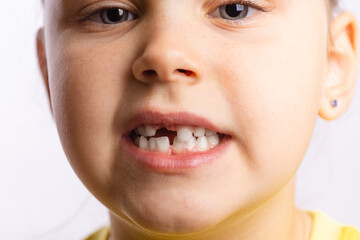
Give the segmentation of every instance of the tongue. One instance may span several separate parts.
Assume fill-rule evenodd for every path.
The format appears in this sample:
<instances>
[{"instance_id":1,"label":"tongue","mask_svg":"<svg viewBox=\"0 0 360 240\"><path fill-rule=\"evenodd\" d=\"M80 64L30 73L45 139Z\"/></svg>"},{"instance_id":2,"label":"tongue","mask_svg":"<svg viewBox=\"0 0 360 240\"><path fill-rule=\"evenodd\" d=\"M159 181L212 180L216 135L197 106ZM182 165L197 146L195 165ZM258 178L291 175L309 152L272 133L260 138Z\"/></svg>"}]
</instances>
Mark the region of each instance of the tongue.
<instances>
[{"instance_id":1,"label":"tongue","mask_svg":"<svg viewBox=\"0 0 360 240\"><path fill-rule=\"evenodd\" d=\"M156 131L156 133L155 138L167 136L165 137L168 137L170 141L170 145L174 144L173 143L173 139L177 136L177 132L176 131L172 131L168 130L165 128L161 128Z\"/></svg>"}]
</instances>

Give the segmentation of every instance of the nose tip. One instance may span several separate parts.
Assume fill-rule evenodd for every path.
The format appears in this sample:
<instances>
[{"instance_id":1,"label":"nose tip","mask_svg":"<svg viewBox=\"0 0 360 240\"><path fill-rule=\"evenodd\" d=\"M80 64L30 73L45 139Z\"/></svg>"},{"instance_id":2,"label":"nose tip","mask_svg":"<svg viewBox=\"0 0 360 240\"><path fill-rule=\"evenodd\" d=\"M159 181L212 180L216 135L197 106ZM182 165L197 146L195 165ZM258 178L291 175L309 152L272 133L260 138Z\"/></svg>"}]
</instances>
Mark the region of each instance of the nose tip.
<instances>
[{"instance_id":1,"label":"nose tip","mask_svg":"<svg viewBox=\"0 0 360 240\"><path fill-rule=\"evenodd\" d=\"M166 44L161 44L161 41L154 41L149 43L145 48L141 56L136 59L133 65L132 69L134 77L138 80L145 83L160 82L177 82L194 83L199 79L201 74L200 63L194 55L194 51L189 51L184 44L171 44L168 37Z\"/></svg>"}]
</instances>

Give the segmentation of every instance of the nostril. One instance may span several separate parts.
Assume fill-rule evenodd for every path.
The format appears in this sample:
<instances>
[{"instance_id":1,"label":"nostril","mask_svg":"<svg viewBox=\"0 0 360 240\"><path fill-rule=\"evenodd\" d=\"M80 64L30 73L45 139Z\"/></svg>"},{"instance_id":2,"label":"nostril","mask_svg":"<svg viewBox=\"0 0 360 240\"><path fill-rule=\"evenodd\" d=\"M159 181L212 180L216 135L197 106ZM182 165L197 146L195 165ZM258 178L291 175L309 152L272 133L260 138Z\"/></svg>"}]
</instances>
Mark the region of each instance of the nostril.
<instances>
[{"instance_id":1,"label":"nostril","mask_svg":"<svg viewBox=\"0 0 360 240\"><path fill-rule=\"evenodd\" d=\"M181 69L177 69L178 72L183 73L187 76L190 76L193 72L189 70Z\"/></svg>"},{"instance_id":2,"label":"nostril","mask_svg":"<svg viewBox=\"0 0 360 240\"><path fill-rule=\"evenodd\" d=\"M142 73L146 76L152 76L156 74L156 71L152 70L146 70Z\"/></svg>"}]
</instances>

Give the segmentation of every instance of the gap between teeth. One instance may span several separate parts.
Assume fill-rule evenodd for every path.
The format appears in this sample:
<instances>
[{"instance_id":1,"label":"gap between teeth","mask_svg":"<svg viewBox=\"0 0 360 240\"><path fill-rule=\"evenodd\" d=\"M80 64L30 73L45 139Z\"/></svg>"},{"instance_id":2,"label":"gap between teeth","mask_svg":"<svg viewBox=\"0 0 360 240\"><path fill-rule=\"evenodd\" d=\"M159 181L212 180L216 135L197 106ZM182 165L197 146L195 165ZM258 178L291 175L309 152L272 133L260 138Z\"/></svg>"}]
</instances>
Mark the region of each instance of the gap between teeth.
<instances>
[{"instance_id":1,"label":"gap between teeth","mask_svg":"<svg viewBox=\"0 0 360 240\"><path fill-rule=\"evenodd\" d=\"M149 125L141 126L134 131L141 136L135 138L135 144L141 149L150 151L167 153L171 154L172 152L177 153L182 153L188 151L194 152L199 151L206 151L215 147L219 144L220 140L218 133L205 128L197 127L189 127L183 126L177 128L177 135L174 139L172 145L170 145L170 139L166 136L155 138L156 133L157 129Z\"/></svg>"}]
</instances>

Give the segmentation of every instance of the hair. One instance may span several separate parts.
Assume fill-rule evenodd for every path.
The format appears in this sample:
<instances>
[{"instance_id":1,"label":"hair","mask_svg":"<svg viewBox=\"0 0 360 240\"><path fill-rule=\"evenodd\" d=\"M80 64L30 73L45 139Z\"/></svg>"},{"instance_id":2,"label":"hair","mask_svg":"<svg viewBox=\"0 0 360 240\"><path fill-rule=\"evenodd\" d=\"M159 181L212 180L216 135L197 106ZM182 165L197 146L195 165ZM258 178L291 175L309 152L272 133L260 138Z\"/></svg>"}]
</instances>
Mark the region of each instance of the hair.
<instances>
[{"instance_id":1,"label":"hair","mask_svg":"<svg viewBox=\"0 0 360 240\"><path fill-rule=\"evenodd\" d=\"M331 7L336 7L338 4L338 0L329 0Z\"/></svg>"},{"instance_id":2,"label":"hair","mask_svg":"<svg viewBox=\"0 0 360 240\"><path fill-rule=\"evenodd\" d=\"M338 10L339 2L341 0L326 0L327 4L328 20L329 24L328 25L328 36L329 34L328 43L328 53L331 48L333 44L333 40L331 28L330 24L331 20L332 19L334 18Z\"/></svg>"},{"instance_id":3,"label":"hair","mask_svg":"<svg viewBox=\"0 0 360 240\"><path fill-rule=\"evenodd\" d=\"M327 4L328 6L328 10L330 18L331 17L335 10L337 8L339 4L339 0L326 0L328 4Z\"/></svg>"}]
</instances>

